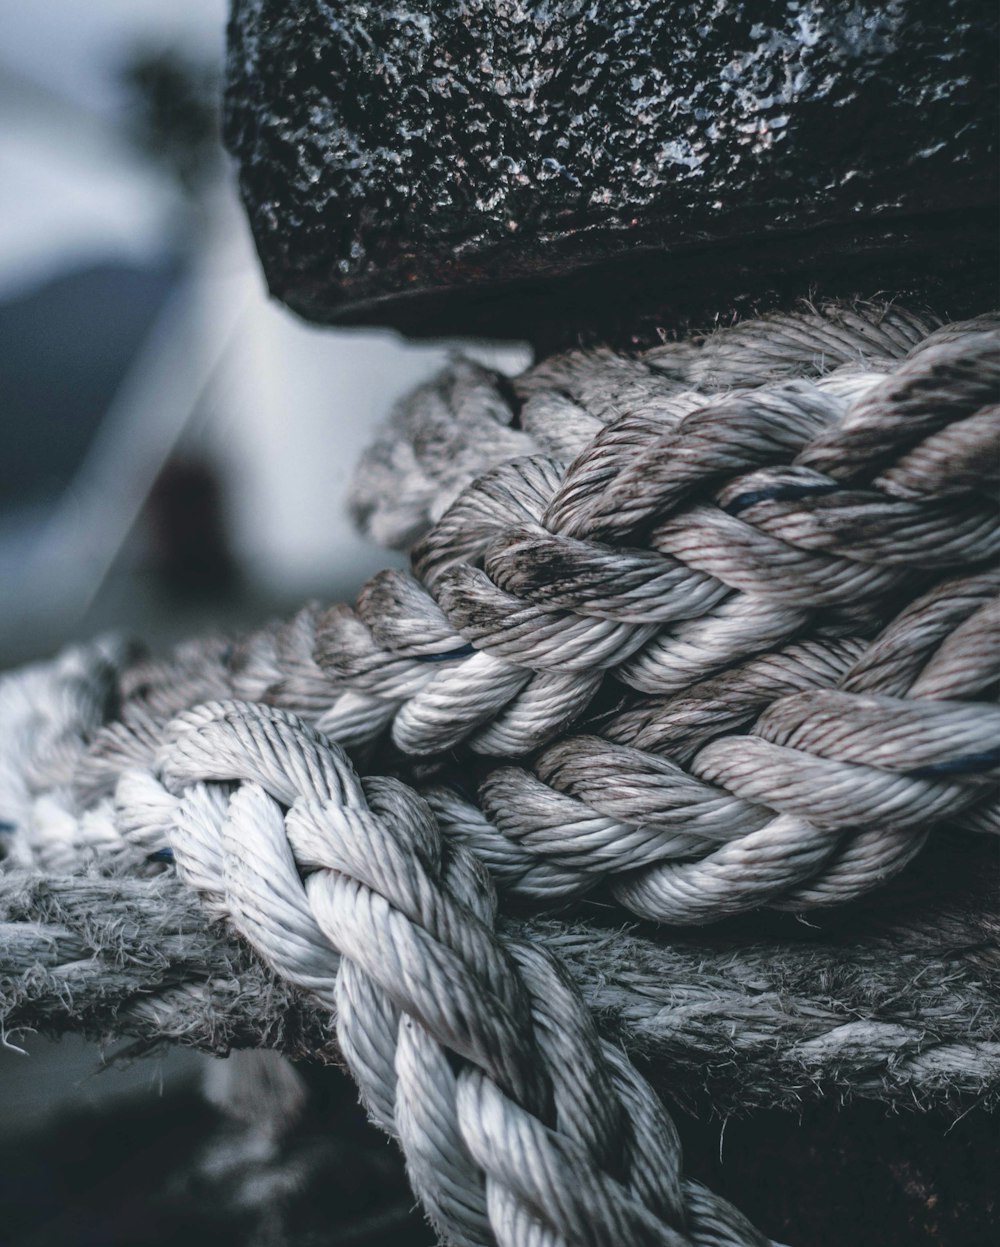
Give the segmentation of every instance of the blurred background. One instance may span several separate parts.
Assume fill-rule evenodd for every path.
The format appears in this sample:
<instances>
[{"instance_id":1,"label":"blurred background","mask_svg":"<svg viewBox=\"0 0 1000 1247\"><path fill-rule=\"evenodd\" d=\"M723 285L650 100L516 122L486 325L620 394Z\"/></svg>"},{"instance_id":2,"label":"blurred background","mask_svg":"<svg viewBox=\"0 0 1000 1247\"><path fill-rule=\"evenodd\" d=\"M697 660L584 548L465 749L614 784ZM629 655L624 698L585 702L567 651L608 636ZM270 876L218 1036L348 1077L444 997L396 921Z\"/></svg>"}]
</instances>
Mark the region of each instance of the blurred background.
<instances>
[{"instance_id":1,"label":"blurred background","mask_svg":"<svg viewBox=\"0 0 1000 1247\"><path fill-rule=\"evenodd\" d=\"M4 31L0 60L0 568L7 606L0 621L0 661L6 664L49 652L61 642L110 627L165 639L220 620L246 622L309 596L349 596L388 557L356 536L342 503L355 459L394 399L446 362L450 344L409 345L387 332L332 331L307 327L267 298L218 133L226 0L45 0L0 0ZM477 356L512 371L524 366L527 352L510 346L471 348Z\"/></svg>"},{"instance_id":2,"label":"blurred background","mask_svg":"<svg viewBox=\"0 0 1000 1247\"><path fill-rule=\"evenodd\" d=\"M197 632L246 628L310 599L351 599L368 575L399 559L365 542L352 529L344 499L355 461L395 399L447 362L454 343L410 345L390 333L308 328L267 297L219 134L226 0L0 0L0 586L0 669L49 654L65 643L113 630L160 647ZM211 1233L214 1242L429 1242L393 1151L365 1125L352 1089L335 1071L313 1074L312 1108L282 1169L263 1138L230 1123L200 1092L208 1060L183 1051L124 1063L82 1041L17 1036L15 1047L0 1039L0 1244L34 1245L167 1243ZM526 365L529 352L517 344L463 344L462 350L511 373ZM334 1133L337 1154L315 1148ZM283 1189L300 1191L292 1211Z\"/></svg>"}]
</instances>

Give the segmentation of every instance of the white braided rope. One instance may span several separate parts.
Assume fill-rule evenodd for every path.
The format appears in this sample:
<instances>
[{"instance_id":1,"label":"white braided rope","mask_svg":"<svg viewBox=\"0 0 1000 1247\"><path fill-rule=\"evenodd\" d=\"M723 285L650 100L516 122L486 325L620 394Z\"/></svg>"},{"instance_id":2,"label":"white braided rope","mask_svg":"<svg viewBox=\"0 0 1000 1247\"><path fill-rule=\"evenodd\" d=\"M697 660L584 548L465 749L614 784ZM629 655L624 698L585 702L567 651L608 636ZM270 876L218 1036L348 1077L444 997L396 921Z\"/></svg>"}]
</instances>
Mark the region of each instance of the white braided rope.
<instances>
[{"instance_id":1,"label":"white braided rope","mask_svg":"<svg viewBox=\"0 0 1000 1247\"><path fill-rule=\"evenodd\" d=\"M493 935L494 894L477 859L459 846L446 851L429 808L398 780L359 779L343 753L292 715L254 703L205 704L173 721L145 782L134 805L120 788L116 820L125 841L138 843L144 853L171 848L181 877L198 891L211 914L227 919L283 978L315 994L336 1015L338 1042L373 1119L402 1144L412 1182L442 1236L455 1244L766 1244L738 1212L680 1174L680 1148L673 1126L652 1091L617 1049L602 1042L576 986L544 948Z\"/></svg>"},{"instance_id":2,"label":"white braided rope","mask_svg":"<svg viewBox=\"0 0 1000 1247\"><path fill-rule=\"evenodd\" d=\"M359 779L343 752L293 716L255 703L206 703L172 721L157 750L154 771L123 775L114 808L99 808L80 824L76 852L127 854L144 863L168 853L211 917L225 918L284 979L316 996L336 1017L337 1040L373 1120L402 1144L412 1184L445 1241L461 1245L660 1244L767 1244L738 1211L681 1175L677 1133L656 1096L619 1050L601 1040L577 987L545 949L492 934L495 895L481 864L463 848L445 849L430 808L397 780ZM8 676L1 697L9 773L20 778L52 761L65 776L104 714L98 709L110 662L104 646ZM5 815L25 818L24 781L6 790ZM43 835L36 846L46 856L50 847Z\"/></svg>"}]
</instances>

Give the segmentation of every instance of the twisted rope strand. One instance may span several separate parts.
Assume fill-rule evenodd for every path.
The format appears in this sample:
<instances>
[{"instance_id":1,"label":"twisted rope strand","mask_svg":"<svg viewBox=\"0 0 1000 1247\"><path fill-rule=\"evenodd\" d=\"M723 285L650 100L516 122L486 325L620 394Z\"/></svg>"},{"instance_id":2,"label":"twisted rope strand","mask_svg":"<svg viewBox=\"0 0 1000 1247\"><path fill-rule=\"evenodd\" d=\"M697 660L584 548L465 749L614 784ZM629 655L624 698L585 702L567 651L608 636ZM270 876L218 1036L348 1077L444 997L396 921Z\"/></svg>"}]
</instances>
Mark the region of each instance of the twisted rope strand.
<instances>
[{"instance_id":1,"label":"twisted rope strand","mask_svg":"<svg viewBox=\"0 0 1000 1247\"><path fill-rule=\"evenodd\" d=\"M831 388L852 387L860 371L862 387L870 383L884 364L900 359L926 339L945 342L968 331L968 324L939 327L938 321L890 305L862 304L853 307L829 306L737 323L698 340L666 344L631 360L608 351L574 352L544 362L510 384L465 360L402 402L363 460L352 491L352 506L359 523L380 543L405 548L443 514L462 489L492 466L520 455L543 453L562 463L569 463L604 426L629 411L652 409L658 419L677 419L702 405L706 394L736 388L755 388L797 377L818 378Z\"/></svg>"},{"instance_id":2,"label":"twisted rope strand","mask_svg":"<svg viewBox=\"0 0 1000 1247\"><path fill-rule=\"evenodd\" d=\"M477 853L481 836L490 838L490 862L515 890L531 893L530 856L568 867L561 891L574 893L613 873L615 897L637 912L663 920L689 922L766 903L792 908L841 902L912 858L936 814L959 826L968 808L981 830L996 813L995 771L1000 714L986 702L901 699L936 661L941 644L998 602L1000 576L992 570L940 586L910 607L868 647L849 641L793 645L696 684L678 697L640 703L600 722L601 737L569 735L539 754L531 770L502 766L486 777L479 794L489 822L466 819L463 833ZM968 698L989 690L996 684L996 656L981 627L960 648L960 691ZM595 841L594 817L604 817L600 843ZM905 681L890 674L905 662L909 665ZM756 718L750 736L731 733ZM825 876L803 886L819 866Z\"/></svg>"},{"instance_id":3,"label":"twisted rope strand","mask_svg":"<svg viewBox=\"0 0 1000 1247\"><path fill-rule=\"evenodd\" d=\"M496 938L492 889L476 859L460 848L446 854L428 807L395 780L360 782L343 754L291 715L258 705L214 702L180 717L172 724L156 761L160 780L178 804L167 832L180 875L199 889L279 974L337 1009L338 1041L375 1119L402 1142L414 1186L447 1241L458 1243L765 1243L735 1210L701 1190L691 1200L679 1174L680 1152L674 1131L648 1086L599 1037L579 992L552 957L536 946ZM204 801L205 785L224 784L225 805ZM143 821L124 808L124 825Z\"/></svg>"},{"instance_id":4,"label":"twisted rope strand","mask_svg":"<svg viewBox=\"0 0 1000 1247\"><path fill-rule=\"evenodd\" d=\"M503 464L471 487L414 553L414 566L438 601L398 575L384 574L358 602L359 617L370 628L367 638L337 613L321 622L315 657L339 681L382 701L396 700L394 740L405 752L432 752L453 746L434 736L438 703L467 714L464 732L474 738L484 662L468 646L514 666L486 665L495 701L523 696L540 675L609 668L644 691L667 691L657 681L693 680L803 631L817 605L838 608L866 626L886 622L914 570L938 562L944 568L985 561L995 555L998 529L994 509L974 508L961 516L906 510L916 504L898 501L887 520L888 501L866 500L789 466L741 477L718 494L723 510L698 505L669 520L662 511L683 502L683 494L671 495L671 474L685 471L679 441L698 465L695 485L713 472L699 429L714 420L719 440L734 438L729 419L734 398L752 406L756 427L775 428L775 412L761 408L761 395L752 392L702 408L666 435L650 419L626 416L608 427L551 492L558 470L532 461ZM968 352L995 365L996 337L974 336L923 348L910 363L937 377L942 354ZM616 530L592 512L602 479L620 480L629 470L637 473L648 503L629 488L632 509L624 507L612 488L608 509ZM574 534L620 538L655 518L650 551L624 550L577 540ZM702 668L674 675L676 649L692 642L702 654ZM418 635L413 648L388 620L398 611ZM824 395L828 424L844 410L841 400ZM974 390L996 389L996 379L975 374ZM440 668L428 670L427 637L431 636ZM803 382L794 382L785 402L802 401ZM731 452L713 470L725 474L733 467ZM778 448L783 455L801 449L802 439ZM325 726L341 738L333 710ZM643 440L662 457L636 452ZM533 739L520 742L522 753L538 745ZM872 549L873 529L887 530ZM696 422L691 442L684 441L689 422ZM452 738L464 726L451 716Z\"/></svg>"}]
</instances>

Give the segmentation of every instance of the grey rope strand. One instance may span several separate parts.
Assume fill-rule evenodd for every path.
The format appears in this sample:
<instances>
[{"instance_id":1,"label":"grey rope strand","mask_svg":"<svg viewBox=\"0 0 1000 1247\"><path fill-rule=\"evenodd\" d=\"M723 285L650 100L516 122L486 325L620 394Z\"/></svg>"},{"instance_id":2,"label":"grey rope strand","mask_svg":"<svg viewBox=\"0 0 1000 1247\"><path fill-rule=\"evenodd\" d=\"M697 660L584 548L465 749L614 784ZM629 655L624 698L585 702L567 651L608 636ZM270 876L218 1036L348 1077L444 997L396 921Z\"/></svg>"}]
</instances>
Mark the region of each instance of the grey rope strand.
<instances>
[{"instance_id":1,"label":"grey rope strand","mask_svg":"<svg viewBox=\"0 0 1000 1247\"><path fill-rule=\"evenodd\" d=\"M755 1106L794 1109L814 1095L872 1097L902 1108L975 1098L992 1105L1000 1092L1000 931L990 890L981 897L897 896L842 923L843 934L804 943L778 939L658 940L614 926L604 930L582 920L497 917L501 932L557 950L597 1018L603 1035L667 1075L664 1094L716 1114L741 1113ZM281 980L219 923L209 925L194 894L169 871L149 877L60 876L12 869L0 874L0 1035L14 1045L22 1029L58 1035L70 1029L103 1042L131 1036L139 1048L176 1041L220 1056L244 1047L274 1048L297 1060L340 1061L328 1013L316 998ZM980 854L969 863L982 880Z\"/></svg>"},{"instance_id":2,"label":"grey rope strand","mask_svg":"<svg viewBox=\"0 0 1000 1247\"><path fill-rule=\"evenodd\" d=\"M833 306L745 321L717 331L704 340L669 343L632 360L609 352L576 352L550 359L512 382L521 407L518 428L511 428L515 414L494 375L465 361L401 402L363 461L353 489L352 504L357 520L379 543L407 548L440 517L462 489L490 468L511 458L541 453L568 464L604 426L628 411L654 410L658 419L677 419L704 404L706 395L734 388L753 388L802 377L819 378L833 390L866 385L886 363L901 359L933 333L940 342L965 331L965 326L939 328L937 320L891 306L864 304L853 307Z\"/></svg>"},{"instance_id":3,"label":"grey rope strand","mask_svg":"<svg viewBox=\"0 0 1000 1247\"><path fill-rule=\"evenodd\" d=\"M996 812L995 766L1000 714L987 703L921 698L921 670L939 672L938 691L969 697L996 683L996 645L980 626L998 605L999 576L991 572L946 583L916 602L867 648L851 641L797 643L692 686L677 697L642 701L599 724L602 737L570 735L543 751L530 770L505 766L487 775L480 792L485 819L449 803L467 841L514 890L533 894L549 886L571 896L613 873L616 898L636 912L663 920L690 922L767 903L793 909L841 901L883 880L914 856L934 819L936 799L946 821L987 831ZM908 682L886 683L887 665L894 660L911 664ZM958 681L947 688L940 653L953 637L951 662ZM562 867L562 880L532 876L532 864ZM948 606L947 631L928 635L944 604ZM732 730L753 719L752 736L736 736Z\"/></svg>"}]
</instances>

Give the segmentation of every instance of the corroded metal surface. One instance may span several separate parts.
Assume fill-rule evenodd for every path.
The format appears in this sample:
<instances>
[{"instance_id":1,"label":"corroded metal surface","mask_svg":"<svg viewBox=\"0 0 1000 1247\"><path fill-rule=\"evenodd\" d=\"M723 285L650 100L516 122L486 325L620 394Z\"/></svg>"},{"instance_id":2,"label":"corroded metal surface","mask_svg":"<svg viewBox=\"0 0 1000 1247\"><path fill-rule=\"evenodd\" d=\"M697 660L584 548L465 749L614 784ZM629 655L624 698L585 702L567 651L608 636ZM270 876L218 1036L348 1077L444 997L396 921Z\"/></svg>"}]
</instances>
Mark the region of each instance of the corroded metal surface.
<instances>
[{"instance_id":1,"label":"corroded metal surface","mask_svg":"<svg viewBox=\"0 0 1000 1247\"><path fill-rule=\"evenodd\" d=\"M653 271L666 295L708 256L719 282L733 263L714 259L737 247L749 291L763 273L808 268L813 232L828 256L861 254L876 276L916 242L930 253L949 243L974 274L994 229L976 210L996 202L996 7L991 0L851 0L837 4L790 0L751 3L645 0L398 0L394 4L320 0L233 0L226 138L239 163L241 188L271 291L313 320L390 323L414 331L500 325L513 299L521 322L533 301L524 294L560 278L578 282L569 304L606 305L616 283L592 275L628 257L637 280ZM766 249L759 263L742 258L749 239Z\"/></svg>"}]
</instances>

